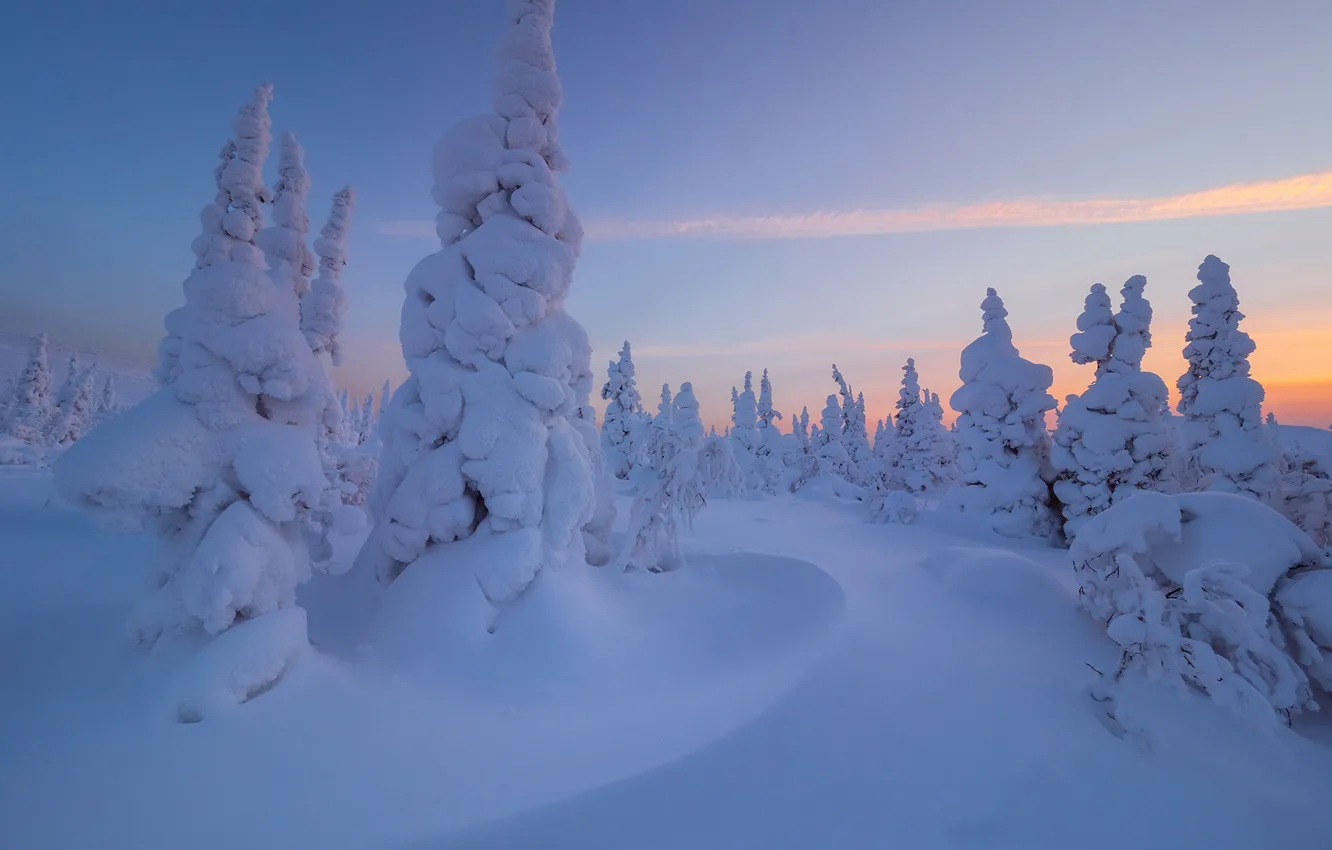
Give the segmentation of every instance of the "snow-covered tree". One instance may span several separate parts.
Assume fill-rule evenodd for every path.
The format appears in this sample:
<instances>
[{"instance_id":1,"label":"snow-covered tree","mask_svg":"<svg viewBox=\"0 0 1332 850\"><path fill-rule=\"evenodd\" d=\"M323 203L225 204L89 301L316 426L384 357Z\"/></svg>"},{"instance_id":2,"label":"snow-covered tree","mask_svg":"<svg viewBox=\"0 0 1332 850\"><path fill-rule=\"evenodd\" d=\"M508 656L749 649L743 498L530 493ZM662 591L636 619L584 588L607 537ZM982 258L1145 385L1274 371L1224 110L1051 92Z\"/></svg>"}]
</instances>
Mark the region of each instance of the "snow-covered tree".
<instances>
[{"instance_id":1,"label":"snow-covered tree","mask_svg":"<svg viewBox=\"0 0 1332 850\"><path fill-rule=\"evenodd\" d=\"M1110 300L1103 285L1093 284L1071 341L1073 362L1097 366L1093 383L1080 396L1069 396L1055 431L1052 461L1056 469L1054 489L1064 515L1064 533L1070 540L1090 517L1141 490L1169 492L1175 489L1172 473L1172 429L1165 412L1167 392L1164 382L1154 373L1141 371L1142 358L1151 343L1150 328L1152 309L1143 295L1146 278L1140 275L1128 279L1121 292L1123 300L1118 314L1109 313Z\"/></svg>"},{"instance_id":2,"label":"snow-covered tree","mask_svg":"<svg viewBox=\"0 0 1332 850\"><path fill-rule=\"evenodd\" d=\"M693 390L691 382L683 382L673 400L672 421L685 446L697 449L702 445L704 438L704 429L699 413L699 404Z\"/></svg>"},{"instance_id":3,"label":"snow-covered tree","mask_svg":"<svg viewBox=\"0 0 1332 850\"><path fill-rule=\"evenodd\" d=\"M669 423L673 420L673 402L671 390L668 384L663 383L656 415L654 421Z\"/></svg>"},{"instance_id":4,"label":"snow-covered tree","mask_svg":"<svg viewBox=\"0 0 1332 850\"><path fill-rule=\"evenodd\" d=\"M631 479L635 486L635 498L629 514L625 543L617 561L626 569L643 569L658 572L676 569L685 564L679 542L680 532L691 525L696 514L706 503L706 493L699 466L701 448L689 446L673 423L668 410L644 426L644 462L634 471ZM669 404L663 389L663 404Z\"/></svg>"},{"instance_id":5,"label":"snow-covered tree","mask_svg":"<svg viewBox=\"0 0 1332 850\"><path fill-rule=\"evenodd\" d=\"M933 477L935 490L944 489L953 483L956 478L956 462L957 450L953 434L943 423L943 408L938 394L924 390L923 397L928 399L924 404L923 417L925 433L929 436L929 446L925 453L924 464Z\"/></svg>"},{"instance_id":6,"label":"snow-covered tree","mask_svg":"<svg viewBox=\"0 0 1332 850\"><path fill-rule=\"evenodd\" d=\"M757 429L758 415L758 406L752 383L752 372L746 372L742 392L732 388L733 411L731 420L732 424L730 431L735 457L745 474L747 489L759 489L761 485L757 466L761 435Z\"/></svg>"},{"instance_id":7,"label":"snow-covered tree","mask_svg":"<svg viewBox=\"0 0 1332 850\"><path fill-rule=\"evenodd\" d=\"M407 278L400 337L410 376L393 396L373 509L377 522L357 562L388 582L429 552L437 551L460 577L458 604L470 606L493 630L498 609L524 594L542 570L585 561L582 529L592 518L596 500L593 465L575 422L591 391L590 345L584 329L564 310L583 233L555 176L568 165L558 143L556 116L563 97L550 40L554 0L511 0L493 93L494 113L465 120L446 133L435 149L434 198L441 208L435 224L443 248L420 262Z\"/></svg>"},{"instance_id":8,"label":"snow-covered tree","mask_svg":"<svg viewBox=\"0 0 1332 850\"><path fill-rule=\"evenodd\" d=\"M613 528L617 514L615 478L610 474L601 445L601 437L596 425L594 408L589 404L585 403L578 406L573 423L579 432L591 462L594 490L594 506L591 516L581 529L581 533L588 563L593 566L605 566L612 561L614 554L612 548Z\"/></svg>"},{"instance_id":9,"label":"snow-covered tree","mask_svg":"<svg viewBox=\"0 0 1332 850\"><path fill-rule=\"evenodd\" d=\"M1177 410L1186 418L1182 426L1184 459L1181 485L1188 490L1205 489L1246 495L1270 505L1279 503L1280 480L1278 451L1263 423L1261 407L1265 392L1259 382L1250 377L1249 355L1256 349L1252 339L1238 327L1243 315L1229 275L1229 266L1211 254L1199 265L1198 284L1188 294L1193 303L1184 352L1189 368L1177 381L1180 396Z\"/></svg>"},{"instance_id":10,"label":"snow-covered tree","mask_svg":"<svg viewBox=\"0 0 1332 850\"><path fill-rule=\"evenodd\" d=\"M1284 447L1281 457L1281 503L1279 507L1284 516L1307 533L1322 547L1332 547L1332 472L1327 459L1297 444Z\"/></svg>"},{"instance_id":11,"label":"snow-covered tree","mask_svg":"<svg viewBox=\"0 0 1332 850\"><path fill-rule=\"evenodd\" d=\"M119 412L114 376L106 375L96 405L95 420L100 421L115 415Z\"/></svg>"},{"instance_id":12,"label":"snow-covered tree","mask_svg":"<svg viewBox=\"0 0 1332 850\"><path fill-rule=\"evenodd\" d=\"M254 242L263 252L271 277L282 285L289 286L297 297L303 297L310 287L310 277L314 273L315 259L307 243L310 223L307 210L310 179L304 165L304 151L293 133L285 132L279 138L279 178L271 197L272 224L259 231Z\"/></svg>"},{"instance_id":13,"label":"snow-covered tree","mask_svg":"<svg viewBox=\"0 0 1332 850\"><path fill-rule=\"evenodd\" d=\"M822 412L821 427L814 441L813 451L817 464L817 473L822 474L829 474L852 482L852 465L843 441L842 425L844 421L843 412L839 404L837 395L831 393L827 398L825 407Z\"/></svg>"},{"instance_id":14,"label":"snow-covered tree","mask_svg":"<svg viewBox=\"0 0 1332 850\"><path fill-rule=\"evenodd\" d=\"M760 392L757 404L757 440L755 450L755 480L759 488L771 495L785 489L788 465L794 452L787 435L782 434L774 423L782 419L784 415L773 408L772 388L767 369L763 370L760 383Z\"/></svg>"},{"instance_id":15,"label":"snow-covered tree","mask_svg":"<svg viewBox=\"0 0 1332 850\"><path fill-rule=\"evenodd\" d=\"M301 328L312 350L317 354L328 352L333 365L341 365L342 359L341 327L347 310L348 299L341 282L341 273L347 262L346 244L355 203L355 190L350 185L337 192L333 197L329 218L314 243L314 251L318 256L318 275L300 296Z\"/></svg>"},{"instance_id":16,"label":"snow-covered tree","mask_svg":"<svg viewBox=\"0 0 1332 850\"><path fill-rule=\"evenodd\" d=\"M885 456L887 483L891 489L905 490L917 495L933 488L936 482L927 462L934 443L927 429L927 421L914 359L909 357L903 369L903 378L898 400L895 404L896 413L891 446Z\"/></svg>"},{"instance_id":17,"label":"snow-covered tree","mask_svg":"<svg viewBox=\"0 0 1332 850\"><path fill-rule=\"evenodd\" d=\"M601 397L608 402L602 425L602 441L609 469L617 478L626 479L636 462L638 453L633 443L633 436L645 419L641 398L636 385L635 372L630 343L625 341L620 351L618 360L610 362L608 368L608 381L602 386Z\"/></svg>"},{"instance_id":18,"label":"snow-covered tree","mask_svg":"<svg viewBox=\"0 0 1332 850\"><path fill-rule=\"evenodd\" d=\"M950 406L958 413L957 424L959 488L957 492L958 506L965 512L984 518L997 532L1010 536L1046 536L1054 529L1048 480L1053 475L1049 464L1050 440L1043 417L1056 403L1048 391L1053 379L1051 368L1022 359L1012 340L1012 333L1006 319L1008 313L996 291L990 287L982 304L983 334L962 351L960 374L963 385L951 395Z\"/></svg>"},{"instance_id":19,"label":"snow-covered tree","mask_svg":"<svg viewBox=\"0 0 1332 850\"><path fill-rule=\"evenodd\" d=\"M844 475L850 482L860 484L872 484L878 473L869 442L864 406L863 394L857 395L834 363L832 369L833 380L838 384L841 397L841 441L847 456L847 466Z\"/></svg>"},{"instance_id":20,"label":"snow-covered tree","mask_svg":"<svg viewBox=\"0 0 1332 850\"><path fill-rule=\"evenodd\" d=\"M52 396L52 376L48 361L46 336L44 333L34 338L30 357L27 365L17 380L10 398L8 415L5 424L7 434L17 440L32 445L41 445L50 421L54 413L54 402Z\"/></svg>"},{"instance_id":21,"label":"snow-covered tree","mask_svg":"<svg viewBox=\"0 0 1332 850\"><path fill-rule=\"evenodd\" d=\"M47 443L56 446L69 445L81 439L93 426L96 415L96 401L94 393L94 368L89 368L76 373L66 382L67 386L63 393L63 398L53 418L47 437ZM77 361L72 361L71 366L77 366Z\"/></svg>"},{"instance_id":22,"label":"snow-covered tree","mask_svg":"<svg viewBox=\"0 0 1332 850\"><path fill-rule=\"evenodd\" d=\"M266 194L261 171L270 144L268 105L273 90L262 85L234 121L234 139L223 149L215 200L202 210L202 234L194 240L195 268L184 283L185 304L168 315L157 376L166 382L151 398L101 425L69 449L55 465L55 485L64 496L91 508L152 526L166 541L168 556L151 616L141 622L141 636L150 642L165 630L199 629L216 634L239 622L295 605L295 588L328 553L325 536L335 509L316 446L326 407L327 379L300 332L297 294L268 275L255 238L262 225L261 206Z\"/></svg>"}]
</instances>

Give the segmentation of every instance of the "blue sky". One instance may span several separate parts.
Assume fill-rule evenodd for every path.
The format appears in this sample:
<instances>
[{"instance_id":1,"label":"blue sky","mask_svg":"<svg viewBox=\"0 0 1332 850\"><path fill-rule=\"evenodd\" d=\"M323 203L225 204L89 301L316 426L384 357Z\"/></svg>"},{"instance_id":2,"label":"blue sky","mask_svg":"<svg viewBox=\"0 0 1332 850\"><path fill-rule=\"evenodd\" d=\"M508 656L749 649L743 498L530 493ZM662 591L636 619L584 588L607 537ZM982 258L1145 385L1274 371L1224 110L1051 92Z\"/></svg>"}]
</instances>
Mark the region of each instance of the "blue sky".
<instances>
[{"instance_id":1,"label":"blue sky","mask_svg":"<svg viewBox=\"0 0 1332 850\"><path fill-rule=\"evenodd\" d=\"M859 0L676 0L666 3L560 0L555 38L566 94L561 136L574 165L565 186L591 231L622 234L586 243L569 307L593 336L598 369L626 337L635 343L645 396L662 382L694 381L707 420L718 423L745 369L771 368L779 407L821 407L834 359L880 415L892 404L903 358L916 356L925 382L946 393L956 385L957 352L979 329L978 305L987 285L1000 288L1023 354L1055 366L1063 392L1087 380L1067 359L1066 341L1089 284L1146 273L1157 317L1153 365L1174 383L1196 265L1210 252L1228 261L1259 348L1254 365L1283 421L1332 422L1332 309L1332 215L1327 208L1093 225L1050 225L1051 212L1028 226L787 238L622 236L630 223L789 218L949 205L1154 198L1332 171L1331 5L1323 2L863 2ZM0 331L36 332L147 360L193 260L188 249L232 115L259 81L275 83L274 128L299 134L314 182L312 216L322 219L330 193L351 182L360 201L348 268L350 366L339 377L362 391L403 373L395 342L402 278L433 247L429 239L387 235L388 223L431 219L429 151L452 121L488 108L493 49L504 17L498 0L431 2L28 4L10 13L0 104L11 118L0 149L9 168L0 202Z\"/></svg>"}]
</instances>

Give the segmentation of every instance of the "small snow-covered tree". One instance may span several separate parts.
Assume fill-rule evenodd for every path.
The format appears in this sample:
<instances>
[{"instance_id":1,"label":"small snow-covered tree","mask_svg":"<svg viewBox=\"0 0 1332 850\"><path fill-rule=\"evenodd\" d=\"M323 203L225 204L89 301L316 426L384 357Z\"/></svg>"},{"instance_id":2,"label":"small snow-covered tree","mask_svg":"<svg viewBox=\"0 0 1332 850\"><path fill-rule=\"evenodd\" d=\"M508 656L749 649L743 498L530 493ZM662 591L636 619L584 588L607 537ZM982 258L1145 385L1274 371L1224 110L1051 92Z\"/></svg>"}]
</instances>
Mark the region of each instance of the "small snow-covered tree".
<instances>
[{"instance_id":1,"label":"small snow-covered tree","mask_svg":"<svg viewBox=\"0 0 1332 850\"><path fill-rule=\"evenodd\" d=\"M853 483L872 483L876 475L875 465L872 461L873 453L869 444L863 394L857 396L836 365L832 364L832 379L838 384L841 397L840 411L841 415L841 441L847 456L847 467L843 477Z\"/></svg>"},{"instance_id":2,"label":"small snow-covered tree","mask_svg":"<svg viewBox=\"0 0 1332 850\"><path fill-rule=\"evenodd\" d=\"M342 324L347 310L348 298L341 282L341 273L347 262L346 244L355 203L355 190L350 185L335 193L328 219L314 243L314 250L318 257L318 275L300 296L301 328L312 350L317 354L327 352L334 365L341 365L343 351L341 337Z\"/></svg>"},{"instance_id":3,"label":"small snow-covered tree","mask_svg":"<svg viewBox=\"0 0 1332 850\"><path fill-rule=\"evenodd\" d=\"M935 488L941 490L951 485L956 478L956 459L957 451L953 434L943 423L944 414L939 395L925 390L922 396L927 399L924 404L925 433L929 436L929 445L925 458L925 467L930 470L935 482Z\"/></svg>"},{"instance_id":4,"label":"small snow-covered tree","mask_svg":"<svg viewBox=\"0 0 1332 850\"><path fill-rule=\"evenodd\" d=\"M1280 484L1278 451L1263 423L1261 407L1264 396L1263 386L1250 376L1249 355L1256 349L1252 339L1238 327L1243 315L1229 275L1229 266L1211 254L1199 265L1198 284L1188 294L1193 303L1184 353L1189 368L1177 381L1180 396L1177 409L1183 415L1184 459L1181 485L1187 490L1213 490L1247 495L1269 505L1278 505Z\"/></svg>"},{"instance_id":5,"label":"small snow-covered tree","mask_svg":"<svg viewBox=\"0 0 1332 850\"><path fill-rule=\"evenodd\" d=\"M601 438L595 422L595 411L588 402L579 405L574 423L582 439L591 462L595 500L591 516L581 529L581 533L588 563L593 566L604 566L610 563L613 557L612 543L613 529L617 513L615 498L615 479L610 473L601 444Z\"/></svg>"},{"instance_id":6,"label":"small snow-covered tree","mask_svg":"<svg viewBox=\"0 0 1332 850\"><path fill-rule=\"evenodd\" d=\"M761 436L758 430L758 406L752 383L752 372L746 372L742 392L732 388L733 411L731 420L732 426L730 432L735 457L745 474L747 488L752 490L761 488L758 466L758 454Z\"/></svg>"},{"instance_id":7,"label":"small snow-covered tree","mask_svg":"<svg viewBox=\"0 0 1332 850\"><path fill-rule=\"evenodd\" d=\"M653 421L671 422L673 418L673 402L671 390L668 384L663 383L656 415Z\"/></svg>"},{"instance_id":8,"label":"small snow-covered tree","mask_svg":"<svg viewBox=\"0 0 1332 850\"><path fill-rule=\"evenodd\" d=\"M914 359L909 357L903 369L903 381L895 407L896 413L891 446L886 454L887 483L890 488L920 494L936 489L938 484L931 461L934 448L934 439L929 429L930 423L926 412Z\"/></svg>"},{"instance_id":9,"label":"small snow-covered tree","mask_svg":"<svg viewBox=\"0 0 1332 850\"><path fill-rule=\"evenodd\" d=\"M685 446L697 449L702 445L704 438L704 428L699 413L699 404L690 382L683 382L673 400L672 421Z\"/></svg>"},{"instance_id":10,"label":"small snow-covered tree","mask_svg":"<svg viewBox=\"0 0 1332 850\"><path fill-rule=\"evenodd\" d=\"M34 338L30 357L27 365L18 378L11 395L9 411L6 423L6 433L15 439L31 445L41 445L54 412L52 393L52 376L48 361L46 337L44 333Z\"/></svg>"},{"instance_id":11,"label":"small snow-covered tree","mask_svg":"<svg viewBox=\"0 0 1332 850\"><path fill-rule=\"evenodd\" d=\"M102 425L70 448L55 465L56 486L69 500L152 527L166 540L168 556L153 610L141 623L140 637L151 642L164 631L201 629L210 634L295 604L295 587L310 574L312 563L325 561L332 498L316 446L326 402L326 378L300 332L297 294L268 275L255 238L262 225L261 205L267 194L260 174L270 141L268 107L273 89L262 85L234 121L234 140L223 149L215 200L202 210L202 234L194 240L195 268L184 283L185 304L168 315L157 375L166 383L149 399Z\"/></svg>"},{"instance_id":12,"label":"small snow-covered tree","mask_svg":"<svg viewBox=\"0 0 1332 850\"><path fill-rule=\"evenodd\" d=\"M99 422L115 415L119 412L119 405L117 399L114 375L105 375L95 409L95 421Z\"/></svg>"},{"instance_id":13,"label":"small snow-covered tree","mask_svg":"<svg viewBox=\"0 0 1332 850\"><path fill-rule=\"evenodd\" d=\"M757 405L757 441L755 451L755 479L760 489L769 494L775 494L784 489L788 466L788 456L791 452L787 437L780 432L774 423L782 419L784 415L773 408L772 388L767 369L763 370L760 383L760 392Z\"/></svg>"},{"instance_id":14,"label":"small snow-covered tree","mask_svg":"<svg viewBox=\"0 0 1332 850\"><path fill-rule=\"evenodd\" d=\"M1297 444L1284 447L1281 456L1281 503L1279 507L1284 516L1307 533L1322 547L1332 547L1332 469L1325 458Z\"/></svg>"},{"instance_id":15,"label":"small snow-covered tree","mask_svg":"<svg viewBox=\"0 0 1332 850\"><path fill-rule=\"evenodd\" d=\"M1023 360L1013 343L1011 330L1006 319L1008 313L994 288L989 288L982 304L983 334L962 351L960 374L963 385L951 395L950 406L957 412L958 468L959 477L958 504L963 511L984 518L997 532L1009 536L1047 536L1054 528L1048 480L1053 475L1049 465L1050 440L1043 417L1055 404L1048 391L1054 378L1050 367Z\"/></svg>"},{"instance_id":16,"label":"small snow-covered tree","mask_svg":"<svg viewBox=\"0 0 1332 850\"><path fill-rule=\"evenodd\" d=\"M67 387L62 401L52 420L52 424L46 441L55 446L67 446L81 439L93 426L96 414L96 402L94 394L94 369L90 368L77 373L66 383L72 385Z\"/></svg>"},{"instance_id":17,"label":"small snow-covered tree","mask_svg":"<svg viewBox=\"0 0 1332 850\"><path fill-rule=\"evenodd\" d=\"M700 469L700 446L687 440L673 420L669 390L664 384L658 416L643 426L644 462L634 470L631 479L635 486L635 498L629 514L627 535L618 562L626 569L644 569L656 572L678 569L684 562L678 539L681 530L692 525L694 515L706 504L706 489Z\"/></svg>"},{"instance_id":18,"label":"small snow-covered tree","mask_svg":"<svg viewBox=\"0 0 1332 850\"><path fill-rule=\"evenodd\" d=\"M843 412L839 404L837 395L831 393L827 398L825 407L822 412L821 425L818 435L814 442L814 455L817 462L817 470L819 474L829 474L852 482L852 465L843 441Z\"/></svg>"},{"instance_id":19,"label":"small snow-covered tree","mask_svg":"<svg viewBox=\"0 0 1332 850\"><path fill-rule=\"evenodd\" d=\"M1080 396L1069 396L1055 431L1052 461L1057 471L1053 487L1062 509L1065 535L1071 539L1090 517L1138 491L1171 492L1174 488L1171 454L1172 428L1164 412L1167 400L1166 385L1157 375L1141 370L1142 359L1151 342L1150 327L1152 309L1143 295L1146 278L1140 275L1128 279L1122 290L1123 301L1119 313L1109 313L1110 300L1102 284L1093 284L1076 332L1070 339L1073 362L1097 366L1093 383Z\"/></svg>"},{"instance_id":20,"label":"small snow-covered tree","mask_svg":"<svg viewBox=\"0 0 1332 850\"><path fill-rule=\"evenodd\" d=\"M558 141L556 116L563 98L550 38L554 0L511 0L493 93L493 113L465 120L444 135L435 149L434 198L441 208L435 223L442 249L422 260L408 276L400 337L410 376L394 395L385 432L380 475L371 507L377 523L358 558L358 569L371 569L386 583L429 553L439 553L462 576L455 603L467 607L493 631L500 609L526 593L541 572L586 560L581 530L592 519L596 500L593 465L574 421L591 392L591 348L584 329L564 310L583 233L556 177L568 165Z\"/></svg>"},{"instance_id":21,"label":"small snow-covered tree","mask_svg":"<svg viewBox=\"0 0 1332 850\"><path fill-rule=\"evenodd\" d=\"M633 436L645 418L641 398L636 385L635 372L630 343L625 341L620 351L618 360L609 362L608 379L601 389L601 397L608 402L602 425L602 441L607 460L608 467L617 478L626 479L635 464L638 454L633 443Z\"/></svg>"}]
</instances>

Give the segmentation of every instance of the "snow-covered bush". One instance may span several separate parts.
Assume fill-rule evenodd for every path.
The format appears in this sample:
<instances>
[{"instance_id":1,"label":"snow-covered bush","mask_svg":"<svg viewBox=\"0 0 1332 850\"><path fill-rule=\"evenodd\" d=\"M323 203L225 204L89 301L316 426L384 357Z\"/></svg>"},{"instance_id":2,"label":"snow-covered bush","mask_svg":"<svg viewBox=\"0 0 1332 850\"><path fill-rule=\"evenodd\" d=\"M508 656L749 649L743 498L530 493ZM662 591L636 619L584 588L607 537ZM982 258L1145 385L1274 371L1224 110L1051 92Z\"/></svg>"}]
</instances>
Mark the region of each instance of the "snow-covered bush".
<instances>
[{"instance_id":1,"label":"snow-covered bush","mask_svg":"<svg viewBox=\"0 0 1332 850\"><path fill-rule=\"evenodd\" d=\"M1142 294L1147 280L1140 275L1129 278L1122 290L1123 302L1118 313L1110 314L1110 300L1102 284L1093 284L1076 332L1070 339L1074 363L1096 365L1094 381L1080 396L1069 396L1055 430L1052 460L1057 472L1054 487L1064 518L1064 533L1070 540L1090 517L1140 490L1167 492L1174 490L1171 455L1172 429L1166 412L1167 392L1164 382L1155 374L1141 370L1142 357L1150 344L1151 307Z\"/></svg>"},{"instance_id":2,"label":"snow-covered bush","mask_svg":"<svg viewBox=\"0 0 1332 850\"><path fill-rule=\"evenodd\" d=\"M1071 553L1079 579L1082 604L1122 649L1116 669L1106 672L1097 694L1114 709L1117 683L1133 672L1182 683L1246 714L1271 717L1316 707L1306 671L1310 661L1321 662L1319 642L1279 604L1272 603L1291 578L1323 566L1323 554L1306 535L1271 509L1249 500L1222 493L1161 494L1142 491L1087 520L1074 542ZM1303 659L1291 657L1287 635L1300 636ZM1332 599L1327 598L1328 610L1318 615L1332 619ZM1311 596L1295 592L1302 602Z\"/></svg>"},{"instance_id":3,"label":"snow-covered bush","mask_svg":"<svg viewBox=\"0 0 1332 850\"><path fill-rule=\"evenodd\" d=\"M1273 507L1279 503L1279 453L1264 424L1261 409L1265 390L1250 374L1249 356L1256 349L1252 339L1238 327L1243 315L1238 308L1238 296L1230 281L1229 266L1210 254L1198 268L1199 284L1188 292L1193 304L1183 355L1190 365L1177 382L1180 395L1177 409L1185 418L1181 431L1186 442L1181 485L1188 490L1213 490L1247 495Z\"/></svg>"},{"instance_id":4,"label":"snow-covered bush","mask_svg":"<svg viewBox=\"0 0 1332 850\"><path fill-rule=\"evenodd\" d=\"M607 403L601 434L607 464L614 477L626 479L637 461L639 453L633 443L633 435L645 418L641 398L636 385L635 372L630 343L625 341L619 353L619 361L611 361L608 366L608 380L602 387L601 396Z\"/></svg>"},{"instance_id":5,"label":"snow-covered bush","mask_svg":"<svg viewBox=\"0 0 1332 850\"><path fill-rule=\"evenodd\" d=\"M295 588L327 554L326 534L334 501L316 448L328 405L326 377L300 332L297 294L267 274L255 237L262 227L261 205L266 195L260 172L269 147L269 86L261 86L234 121L235 139L223 149L215 201L202 210L202 234L194 241L195 269L184 282L185 304L168 315L157 375L166 383L149 399L95 429L63 455L54 468L57 489L67 498L101 512L153 527L165 540L169 554L152 611L141 623L141 636L150 642L167 629L222 631L234 623L294 605Z\"/></svg>"},{"instance_id":6,"label":"snow-covered bush","mask_svg":"<svg viewBox=\"0 0 1332 850\"><path fill-rule=\"evenodd\" d=\"M48 363L47 338L44 333L34 338L31 356L24 370L17 379L10 397L5 425L5 433L19 442L34 446L43 445L46 432L55 410L52 388L52 374Z\"/></svg>"},{"instance_id":7,"label":"snow-covered bush","mask_svg":"<svg viewBox=\"0 0 1332 850\"><path fill-rule=\"evenodd\" d=\"M428 551L467 539L451 568L470 572L475 593L467 602L494 627L498 608L524 594L544 568L585 561L582 529L592 517L596 500L593 464L575 421L591 390L590 345L583 328L564 310L583 233L555 176L568 166L557 139L556 116L563 97L550 40L554 0L512 0L500 49L492 113L463 121L443 136L435 150L433 197L440 207L435 226L443 248L420 262L406 279L400 338L410 376L394 395L385 429L385 445L372 508L377 522L356 563L389 582Z\"/></svg>"},{"instance_id":8,"label":"snow-covered bush","mask_svg":"<svg viewBox=\"0 0 1332 850\"><path fill-rule=\"evenodd\" d=\"M915 521L920 509L919 500L911 493L904 490L893 490L881 489L871 496L868 521L878 523L909 524Z\"/></svg>"},{"instance_id":9,"label":"snow-covered bush","mask_svg":"<svg viewBox=\"0 0 1332 850\"><path fill-rule=\"evenodd\" d=\"M1012 341L1012 332L1006 320L1008 312L992 287L982 303L983 334L962 351L960 374L963 385L951 396L950 405L957 413L958 475L957 505L964 511L984 519L998 532L1008 536L1048 536L1054 528L1048 481L1052 476L1049 462L1050 444L1044 417L1056 404L1048 391L1054 377L1050 368L1023 359Z\"/></svg>"}]
</instances>

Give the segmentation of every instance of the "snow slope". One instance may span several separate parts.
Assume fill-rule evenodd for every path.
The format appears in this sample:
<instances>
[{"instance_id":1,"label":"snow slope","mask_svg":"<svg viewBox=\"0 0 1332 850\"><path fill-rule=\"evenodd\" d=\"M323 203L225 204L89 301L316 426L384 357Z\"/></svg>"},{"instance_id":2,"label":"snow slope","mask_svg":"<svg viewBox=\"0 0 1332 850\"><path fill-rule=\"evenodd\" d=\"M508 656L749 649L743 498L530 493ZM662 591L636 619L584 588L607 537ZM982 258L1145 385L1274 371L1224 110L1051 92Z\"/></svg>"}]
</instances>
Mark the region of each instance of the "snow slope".
<instances>
[{"instance_id":1,"label":"snow slope","mask_svg":"<svg viewBox=\"0 0 1332 850\"><path fill-rule=\"evenodd\" d=\"M926 513L916 525L866 525L860 505L792 498L712 502L686 541L687 569L663 575L547 572L540 606L519 604L493 640L448 620L448 565L423 562L381 594L364 574L320 578L302 590L315 649L296 657L277 688L194 724L177 722L180 657L169 647L145 658L123 642L123 618L147 577L153 542L144 535L102 532L51 498L46 472L0 471L0 719L0 819L13 846L27 848L279 848L443 850L447 848L956 848L1317 847L1332 831L1332 750L1288 729L1265 734L1198 698L1144 688L1135 706L1145 737L1116 738L1084 693L1093 676L1084 664L1105 665L1116 651L1100 629L1078 611L1065 553L973 534Z\"/></svg>"}]
</instances>

